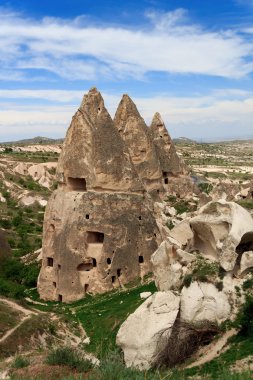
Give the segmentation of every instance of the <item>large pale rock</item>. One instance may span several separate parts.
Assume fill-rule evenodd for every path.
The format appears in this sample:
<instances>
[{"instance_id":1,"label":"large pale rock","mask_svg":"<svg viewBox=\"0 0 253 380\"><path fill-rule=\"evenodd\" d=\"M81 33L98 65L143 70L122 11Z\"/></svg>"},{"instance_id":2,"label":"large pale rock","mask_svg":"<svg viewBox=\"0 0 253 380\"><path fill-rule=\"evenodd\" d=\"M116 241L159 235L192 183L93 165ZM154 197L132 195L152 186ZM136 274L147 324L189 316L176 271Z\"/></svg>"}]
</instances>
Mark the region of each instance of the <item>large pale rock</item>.
<instances>
[{"instance_id":1,"label":"large pale rock","mask_svg":"<svg viewBox=\"0 0 253 380\"><path fill-rule=\"evenodd\" d=\"M183 251L167 241L163 241L155 253L151 256L151 261L153 265L153 270L155 278L156 285L160 291L164 291L172 289L177 289L181 286L183 279L184 275L187 273L187 269L190 269L192 261L195 261L195 256L187 252Z\"/></svg>"},{"instance_id":2,"label":"large pale rock","mask_svg":"<svg viewBox=\"0 0 253 380\"><path fill-rule=\"evenodd\" d=\"M193 235L194 236L190 226L189 220L185 219L174 227L169 233L170 237L171 237L180 243L181 246L185 246L193 239Z\"/></svg>"},{"instance_id":3,"label":"large pale rock","mask_svg":"<svg viewBox=\"0 0 253 380\"><path fill-rule=\"evenodd\" d=\"M228 300L227 295L219 291L213 284L209 283L205 283L193 282L188 288L186 287L183 288L181 293L180 320L191 325L215 324L219 324L229 318L231 310L231 307Z\"/></svg>"},{"instance_id":4,"label":"large pale rock","mask_svg":"<svg viewBox=\"0 0 253 380\"><path fill-rule=\"evenodd\" d=\"M180 297L168 291L169 292L158 292L149 298L132 314L126 320L121 326L117 335L116 342L122 349L124 353L124 359L127 367L136 367L143 370L151 367L157 354L158 343L161 350L163 346L162 342L164 338L164 345L166 344L167 338L170 334L179 310L179 303Z\"/></svg>"},{"instance_id":5,"label":"large pale rock","mask_svg":"<svg viewBox=\"0 0 253 380\"><path fill-rule=\"evenodd\" d=\"M193 246L194 248L199 250L203 255L213 260L218 261L223 268L227 271L233 270L239 253L242 253L253 240L253 220L251 216L244 208L233 202L228 202L224 200L210 202L199 210L199 214L190 220L190 224L194 233Z\"/></svg>"}]
</instances>

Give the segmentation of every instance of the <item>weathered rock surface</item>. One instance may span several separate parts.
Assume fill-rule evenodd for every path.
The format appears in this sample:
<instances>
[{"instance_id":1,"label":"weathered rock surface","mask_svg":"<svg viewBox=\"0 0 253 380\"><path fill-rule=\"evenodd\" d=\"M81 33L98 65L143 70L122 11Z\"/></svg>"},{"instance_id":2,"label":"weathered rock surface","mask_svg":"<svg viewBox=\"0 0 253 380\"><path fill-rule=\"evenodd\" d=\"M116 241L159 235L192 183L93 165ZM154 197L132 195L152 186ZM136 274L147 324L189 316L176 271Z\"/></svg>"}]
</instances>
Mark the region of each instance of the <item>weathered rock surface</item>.
<instances>
[{"instance_id":1,"label":"weathered rock surface","mask_svg":"<svg viewBox=\"0 0 253 380\"><path fill-rule=\"evenodd\" d=\"M184 276L187 272L189 267L190 269L191 263L195 261L195 257L194 255L176 248L175 246L166 241L163 241L155 253L151 256L151 261L153 265L153 270L155 278L156 285L160 291L166 291L172 289L177 289L181 286Z\"/></svg>"},{"instance_id":2,"label":"weathered rock surface","mask_svg":"<svg viewBox=\"0 0 253 380\"><path fill-rule=\"evenodd\" d=\"M159 113L155 113L150 128L151 135L153 140L158 158L163 175L163 181L166 186L170 181L169 177L187 173L186 167L182 159L178 155L175 148L174 144L171 138Z\"/></svg>"},{"instance_id":3,"label":"weathered rock surface","mask_svg":"<svg viewBox=\"0 0 253 380\"><path fill-rule=\"evenodd\" d=\"M231 309L227 296L223 292L219 292L217 288L213 284L209 283L193 282L188 288L184 287L181 293L180 316L180 320L191 325L202 325L219 324L229 318L230 313Z\"/></svg>"},{"instance_id":4,"label":"weathered rock surface","mask_svg":"<svg viewBox=\"0 0 253 380\"><path fill-rule=\"evenodd\" d=\"M158 343L159 341L159 348L162 349L162 341L164 338L164 345L165 345L169 336L179 311L179 297L168 291L169 292L157 292L146 300L134 313L130 315L120 328L116 340L118 345L123 349L125 362L128 367L132 366L141 369L148 369L154 361L157 354Z\"/></svg>"},{"instance_id":5,"label":"weathered rock surface","mask_svg":"<svg viewBox=\"0 0 253 380\"><path fill-rule=\"evenodd\" d=\"M162 181L162 173L154 144L153 144L149 129L140 115L135 105L128 95L123 95L122 99L115 114L114 122L130 153L131 159L140 178L144 185L145 189L154 194L158 191L163 190Z\"/></svg>"},{"instance_id":6,"label":"weathered rock surface","mask_svg":"<svg viewBox=\"0 0 253 380\"><path fill-rule=\"evenodd\" d=\"M233 202L227 202L224 200L210 202L201 208L197 216L191 218L190 223L192 229L194 233L193 245L195 249L197 249L205 256L211 259L219 261L220 265L227 271L233 270L239 253L247 250L247 246L253 242L253 220L251 216L244 208Z\"/></svg>"},{"instance_id":7,"label":"weathered rock surface","mask_svg":"<svg viewBox=\"0 0 253 380\"><path fill-rule=\"evenodd\" d=\"M251 251L247 251L242 254L240 265L240 274L241 274L245 271L253 267L253 250ZM253 247L253 242L252 244L252 249Z\"/></svg>"},{"instance_id":8,"label":"weathered rock surface","mask_svg":"<svg viewBox=\"0 0 253 380\"><path fill-rule=\"evenodd\" d=\"M74 116L65 140L57 171L60 184L48 203L45 215L43 238L43 253L42 266L38 282L38 291L43 299L69 302L84 297L87 292L95 293L109 290L128 282L147 273L151 270L150 256L161 242L160 234L153 213L153 204L150 197L145 194L145 190L136 172L127 148L105 107L102 97L96 89L92 89L83 99L81 106Z\"/></svg>"}]
</instances>

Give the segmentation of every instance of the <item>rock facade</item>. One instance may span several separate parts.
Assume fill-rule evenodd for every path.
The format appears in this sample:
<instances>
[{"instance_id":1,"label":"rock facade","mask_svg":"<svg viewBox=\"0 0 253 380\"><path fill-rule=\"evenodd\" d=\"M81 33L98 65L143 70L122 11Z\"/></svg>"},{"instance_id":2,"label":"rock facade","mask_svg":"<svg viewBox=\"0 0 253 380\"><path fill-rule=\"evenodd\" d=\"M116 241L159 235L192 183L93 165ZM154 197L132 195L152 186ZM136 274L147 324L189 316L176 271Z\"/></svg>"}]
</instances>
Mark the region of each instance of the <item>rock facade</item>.
<instances>
[{"instance_id":1,"label":"rock facade","mask_svg":"<svg viewBox=\"0 0 253 380\"><path fill-rule=\"evenodd\" d=\"M42 265L38 281L38 290L42 299L70 302L84 297L87 292L94 293L107 291L124 284L151 271L150 256L155 252L162 240L154 212L153 195L158 196L160 191L165 191L161 164L149 129L139 114L134 104L128 96L123 97L113 121L106 109L100 93L96 89L92 89L84 97L80 107L73 118L64 143L57 169L58 187L49 200L45 214L43 238Z\"/></svg>"}]
</instances>

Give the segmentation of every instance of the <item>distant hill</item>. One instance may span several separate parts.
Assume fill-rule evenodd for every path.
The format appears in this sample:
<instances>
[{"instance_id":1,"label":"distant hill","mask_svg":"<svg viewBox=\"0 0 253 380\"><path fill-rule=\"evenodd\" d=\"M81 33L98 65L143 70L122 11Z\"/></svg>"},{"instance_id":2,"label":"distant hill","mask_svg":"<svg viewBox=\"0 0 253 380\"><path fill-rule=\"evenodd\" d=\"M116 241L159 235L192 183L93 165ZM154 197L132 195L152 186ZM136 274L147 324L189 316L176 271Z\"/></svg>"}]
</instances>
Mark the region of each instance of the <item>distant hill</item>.
<instances>
[{"instance_id":1,"label":"distant hill","mask_svg":"<svg viewBox=\"0 0 253 380\"><path fill-rule=\"evenodd\" d=\"M55 144L59 144L63 143L64 139L55 139L44 137L39 136L29 139L25 139L16 141L12 141L4 142L0 143L2 145L37 145L41 144L42 145Z\"/></svg>"},{"instance_id":2,"label":"distant hill","mask_svg":"<svg viewBox=\"0 0 253 380\"><path fill-rule=\"evenodd\" d=\"M173 142L176 144L194 144L198 143L194 140L184 137L181 137L173 139Z\"/></svg>"}]
</instances>

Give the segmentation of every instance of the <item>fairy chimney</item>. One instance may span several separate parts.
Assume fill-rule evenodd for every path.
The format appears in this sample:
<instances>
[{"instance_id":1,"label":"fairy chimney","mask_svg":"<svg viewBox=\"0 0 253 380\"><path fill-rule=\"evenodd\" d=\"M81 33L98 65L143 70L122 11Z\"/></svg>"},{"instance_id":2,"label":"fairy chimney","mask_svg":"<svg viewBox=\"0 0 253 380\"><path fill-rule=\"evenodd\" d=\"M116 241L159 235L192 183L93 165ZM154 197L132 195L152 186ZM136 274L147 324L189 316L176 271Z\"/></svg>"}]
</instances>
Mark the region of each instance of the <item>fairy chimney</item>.
<instances>
[{"instance_id":1,"label":"fairy chimney","mask_svg":"<svg viewBox=\"0 0 253 380\"><path fill-rule=\"evenodd\" d=\"M92 88L84 98L69 127L57 169L59 185L50 198L45 213L43 237L42 265L38 281L38 290L42 299L69 302L83 298L86 293L99 293L107 291L142 276L151 270L150 257L162 240L153 213L153 204L136 172L139 152L135 151L135 165L133 165L128 146L121 137L105 107L100 93ZM136 138L140 138L140 143L147 152L148 158L153 148L145 132L140 136L134 132ZM160 182L158 164L154 161L150 168L151 182ZM134 109L134 123L142 124L141 128L145 131L145 125ZM143 170L148 183L148 170L141 158ZM127 115L129 106L125 109Z\"/></svg>"}]
</instances>

